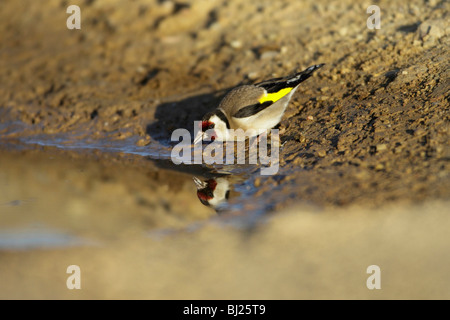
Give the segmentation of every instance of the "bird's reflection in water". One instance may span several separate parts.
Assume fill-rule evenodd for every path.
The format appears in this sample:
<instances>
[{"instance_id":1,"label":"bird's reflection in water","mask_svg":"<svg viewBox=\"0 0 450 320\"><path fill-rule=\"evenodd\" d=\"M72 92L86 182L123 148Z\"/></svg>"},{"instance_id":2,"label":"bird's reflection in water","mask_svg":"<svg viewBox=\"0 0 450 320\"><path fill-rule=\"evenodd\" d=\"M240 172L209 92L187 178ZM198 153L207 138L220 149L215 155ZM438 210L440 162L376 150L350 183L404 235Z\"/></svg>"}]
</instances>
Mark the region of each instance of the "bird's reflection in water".
<instances>
[{"instance_id":1,"label":"bird's reflection in water","mask_svg":"<svg viewBox=\"0 0 450 320\"><path fill-rule=\"evenodd\" d=\"M230 195L234 195L233 188L234 183L238 182L235 177L230 175L231 176L225 176L215 177L204 180L197 177L193 177L194 182L197 188L197 196L201 203L206 206L213 208L219 214L223 212L227 208L227 204L230 197Z\"/></svg>"},{"instance_id":2,"label":"bird's reflection in water","mask_svg":"<svg viewBox=\"0 0 450 320\"><path fill-rule=\"evenodd\" d=\"M229 198L230 194L230 184L227 177L210 178L206 180L202 180L197 177L193 177L194 182L197 188L197 194L198 198L203 205L208 206L216 210L216 211L220 211L226 204Z\"/></svg>"}]
</instances>

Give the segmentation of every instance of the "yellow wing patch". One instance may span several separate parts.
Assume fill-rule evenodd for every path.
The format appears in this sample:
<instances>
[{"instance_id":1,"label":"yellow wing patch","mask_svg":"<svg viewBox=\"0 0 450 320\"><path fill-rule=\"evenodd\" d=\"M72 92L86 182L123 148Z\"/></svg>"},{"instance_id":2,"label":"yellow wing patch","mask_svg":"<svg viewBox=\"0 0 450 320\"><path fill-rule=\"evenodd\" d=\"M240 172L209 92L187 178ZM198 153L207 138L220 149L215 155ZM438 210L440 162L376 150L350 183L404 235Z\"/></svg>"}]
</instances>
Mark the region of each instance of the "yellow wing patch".
<instances>
[{"instance_id":1,"label":"yellow wing patch","mask_svg":"<svg viewBox=\"0 0 450 320\"><path fill-rule=\"evenodd\" d=\"M283 88L277 92L265 94L264 96L260 98L259 102L262 103L269 101L271 101L275 102L282 98L290 92L293 88Z\"/></svg>"}]
</instances>

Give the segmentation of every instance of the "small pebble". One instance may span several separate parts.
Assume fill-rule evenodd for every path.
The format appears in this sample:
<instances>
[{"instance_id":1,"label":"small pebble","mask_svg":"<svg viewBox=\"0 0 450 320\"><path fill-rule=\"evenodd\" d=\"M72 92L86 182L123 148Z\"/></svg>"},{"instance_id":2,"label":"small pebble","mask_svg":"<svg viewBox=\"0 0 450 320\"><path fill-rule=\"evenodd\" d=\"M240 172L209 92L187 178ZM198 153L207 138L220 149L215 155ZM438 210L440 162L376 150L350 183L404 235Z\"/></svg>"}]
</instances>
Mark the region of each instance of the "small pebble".
<instances>
[{"instance_id":1,"label":"small pebble","mask_svg":"<svg viewBox=\"0 0 450 320\"><path fill-rule=\"evenodd\" d=\"M326 150L322 149L321 149L317 151L317 156L321 157L322 158L326 156Z\"/></svg>"},{"instance_id":2,"label":"small pebble","mask_svg":"<svg viewBox=\"0 0 450 320\"><path fill-rule=\"evenodd\" d=\"M247 74L248 79L252 80L256 80L257 79L259 75L258 72L254 71L256 72L251 72Z\"/></svg>"},{"instance_id":3,"label":"small pebble","mask_svg":"<svg viewBox=\"0 0 450 320\"><path fill-rule=\"evenodd\" d=\"M385 144L380 144L376 145L376 151L378 152L383 151L387 149L387 145Z\"/></svg>"},{"instance_id":4,"label":"small pebble","mask_svg":"<svg viewBox=\"0 0 450 320\"><path fill-rule=\"evenodd\" d=\"M239 40L234 40L230 42L230 46L235 49L240 49L242 46L242 42Z\"/></svg>"},{"instance_id":5,"label":"small pebble","mask_svg":"<svg viewBox=\"0 0 450 320\"><path fill-rule=\"evenodd\" d=\"M136 143L137 146L145 146L149 144L151 139L150 138L147 134L146 136L138 140Z\"/></svg>"},{"instance_id":6,"label":"small pebble","mask_svg":"<svg viewBox=\"0 0 450 320\"><path fill-rule=\"evenodd\" d=\"M423 128L419 128L414 131L414 136L420 136L418 137L425 135L426 133L426 132Z\"/></svg>"},{"instance_id":7,"label":"small pebble","mask_svg":"<svg viewBox=\"0 0 450 320\"><path fill-rule=\"evenodd\" d=\"M128 131L124 131L126 132L119 132L117 135L117 139L121 140L129 138L131 135L132 137L132 133Z\"/></svg>"},{"instance_id":8,"label":"small pebble","mask_svg":"<svg viewBox=\"0 0 450 320\"><path fill-rule=\"evenodd\" d=\"M263 53L260 57L261 60L266 60L271 59L277 56L278 54L278 52L276 51L267 51Z\"/></svg>"}]
</instances>

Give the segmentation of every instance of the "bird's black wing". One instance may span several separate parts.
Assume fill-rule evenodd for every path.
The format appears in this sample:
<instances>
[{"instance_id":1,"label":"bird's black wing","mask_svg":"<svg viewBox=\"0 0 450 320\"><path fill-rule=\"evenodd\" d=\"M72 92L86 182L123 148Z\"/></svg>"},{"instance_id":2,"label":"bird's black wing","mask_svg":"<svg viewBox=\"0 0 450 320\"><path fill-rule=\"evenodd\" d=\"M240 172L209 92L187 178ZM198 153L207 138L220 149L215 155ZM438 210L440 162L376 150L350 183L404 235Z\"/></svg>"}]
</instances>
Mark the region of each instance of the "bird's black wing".
<instances>
[{"instance_id":1,"label":"bird's black wing","mask_svg":"<svg viewBox=\"0 0 450 320\"><path fill-rule=\"evenodd\" d=\"M232 116L236 118L245 118L256 114L267 108L287 94L291 90L283 90L288 88L293 89L301 83L310 77L314 71L323 66L325 64L321 64L317 65L314 65L308 68L303 71L287 77L283 78L276 78L261 82L254 86L260 87L265 89L267 93L265 98L262 98L259 103L254 104L244 107L239 110ZM282 90L284 91L280 92Z\"/></svg>"},{"instance_id":2,"label":"bird's black wing","mask_svg":"<svg viewBox=\"0 0 450 320\"><path fill-rule=\"evenodd\" d=\"M242 108L237 112L233 116L233 117L238 118L245 118L256 114L273 104L273 101L266 101L263 103L259 103L247 106Z\"/></svg>"}]
</instances>

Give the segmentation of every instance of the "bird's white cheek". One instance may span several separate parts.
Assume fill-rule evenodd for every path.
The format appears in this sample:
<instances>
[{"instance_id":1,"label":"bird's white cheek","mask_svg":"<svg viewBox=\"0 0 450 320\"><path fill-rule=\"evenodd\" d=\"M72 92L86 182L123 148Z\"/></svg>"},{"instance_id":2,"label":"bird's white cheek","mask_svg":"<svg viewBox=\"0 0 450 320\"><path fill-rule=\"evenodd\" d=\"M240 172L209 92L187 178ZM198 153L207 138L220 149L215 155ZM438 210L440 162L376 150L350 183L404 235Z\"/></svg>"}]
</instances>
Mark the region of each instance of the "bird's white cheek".
<instances>
[{"instance_id":1,"label":"bird's white cheek","mask_svg":"<svg viewBox=\"0 0 450 320\"><path fill-rule=\"evenodd\" d=\"M216 131L215 134L215 140L218 141L223 141L224 139L223 135L220 131Z\"/></svg>"},{"instance_id":2,"label":"bird's white cheek","mask_svg":"<svg viewBox=\"0 0 450 320\"><path fill-rule=\"evenodd\" d=\"M228 137L228 131L226 130L218 130L215 132L216 136L216 140L221 141L226 141Z\"/></svg>"}]
</instances>

